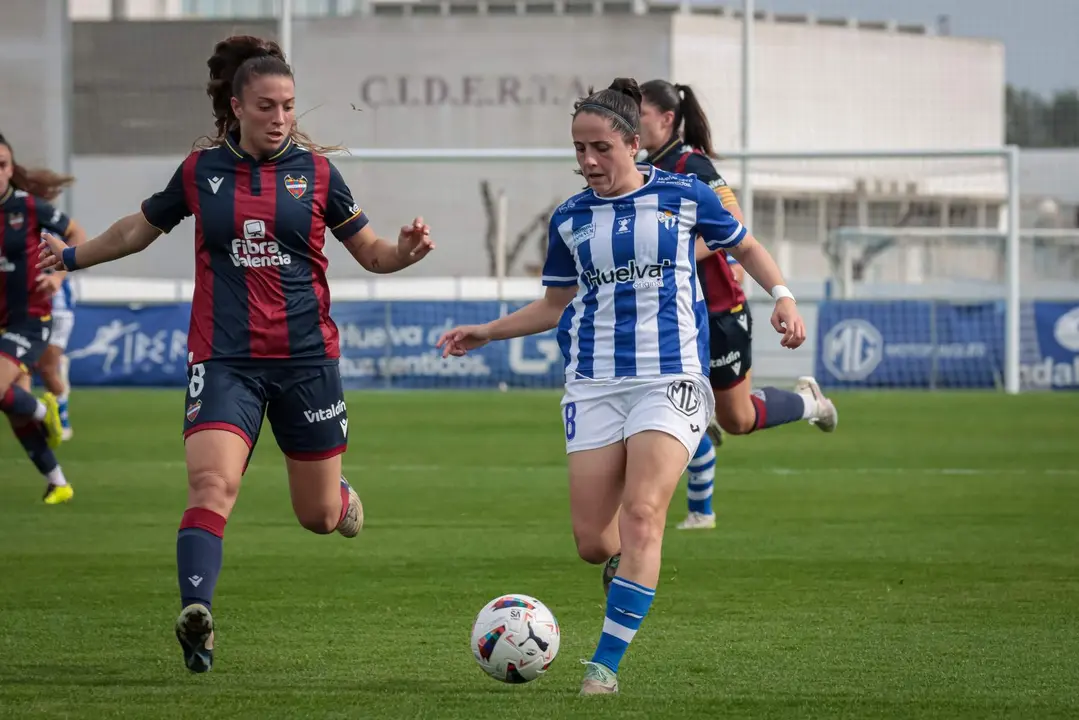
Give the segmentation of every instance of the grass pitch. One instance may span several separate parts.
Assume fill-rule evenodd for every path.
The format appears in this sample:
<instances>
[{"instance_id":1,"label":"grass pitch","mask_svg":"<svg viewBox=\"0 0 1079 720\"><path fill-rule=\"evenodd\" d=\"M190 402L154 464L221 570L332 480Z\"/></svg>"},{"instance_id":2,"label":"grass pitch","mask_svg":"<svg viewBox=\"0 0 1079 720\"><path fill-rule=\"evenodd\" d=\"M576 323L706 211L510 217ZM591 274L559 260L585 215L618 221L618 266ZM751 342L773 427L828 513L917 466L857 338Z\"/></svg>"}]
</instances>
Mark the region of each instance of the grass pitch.
<instances>
[{"instance_id":1,"label":"grass pitch","mask_svg":"<svg viewBox=\"0 0 1079 720\"><path fill-rule=\"evenodd\" d=\"M370 393L349 395L351 446L344 469L366 504L366 528L357 540L309 535L292 518L282 462L267 427L225 535L225 561L214 606L218 637L214 671L198 677L186 672L171 627L179 608L174 558L175 531L186 500L181 438L183 391L76 391L71 406L76 435L59 453L77 495L69 506L45 507L38 476L6 429L0 435L0 718L506 718L510 717L1041 718L1079 717L1079 395L853 394L838 396L841 427L830 437L804 424L729 440L718 454L716 531L666 533L664 568L654 606L623 663L621 697L579 698L580 658L589 658L600 630L604 608L599 569L577 560L569 527L562 434L555 393ZM550 606L562 624L562 649L548 675L526 686L505 686L485 676L471 657L468 634L475 614L491 597L508 592L532 593ZM684 514L684 486L672 506L669 528Z\"/></svg>"}]
</instances>

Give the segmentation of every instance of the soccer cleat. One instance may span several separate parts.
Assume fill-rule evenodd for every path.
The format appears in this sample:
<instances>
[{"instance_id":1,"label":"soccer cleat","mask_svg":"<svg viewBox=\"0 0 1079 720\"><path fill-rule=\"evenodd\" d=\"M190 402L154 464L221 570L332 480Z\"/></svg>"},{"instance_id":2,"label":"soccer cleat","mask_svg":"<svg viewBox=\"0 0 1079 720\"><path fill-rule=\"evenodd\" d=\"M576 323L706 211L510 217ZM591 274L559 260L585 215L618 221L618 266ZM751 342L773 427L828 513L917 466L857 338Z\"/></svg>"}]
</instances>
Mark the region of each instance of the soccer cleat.
<instances>
[{"instance_id":1,"label":"soccer cleat","mask_svg":"<svg viewBox=\"0 0 1079 720\"><path fill-rule=\"evenodd\" d=\"M68 401L64 400L58 399L58 407L62 430L62 441L69 441L73 436L73 430L70 423L68 407Z\"/></svg>"},{"instance_id":2,"label":"soccer cleat","mask_svg":"<svg viewBox=\"0 0 1079 720\"><path fill-rule=\"evenodd\" d=\"M183 650L185 665L191 672L204 673L212 668L214 639L213 620L209 609L198 603L186 606L177 619L175 629L177 638Z\"/></svg>"},{"instance_id":3,"label":"soccer cleat","mask_svg":"<svg viewBox=\"0 0 1079 720\"><path fill-rule=\"evenodd\" d=\"M67 502L72 499L74 494L73 489L70 484L60 485L49 484L46 489L43 498L44 503L48 505L55 505Z\"/></svg>"},{"instance_id":4,"label":"soccer cleat","mask_svg":"<svg viewBox=\"0 0 1079 720\"><path fill-rule=\"evenodd\" d=\"M603 583L603 589L606 596L608 594L609 588L611 582L617 574L618 567L620 562L620 552L610 558L604 566L602 579Z\"/></svg>"},{"instance_id":5,"label":"soccer cleat","mask_svg":"<svg viewBox=\"0 0 1079 720\"><path fill-rule=\"evenodd\" d=\"M364 517L362 504L358 495L354 489L342 477L341 482L348 488L349 500L349 506L345 514L336 529L342 536L349 538L355 537L362 529Z\"/></svg>"},{"instance_id":6,"label":"soccer cleat","mask_svg":"<svg viewBox=\"0 0 1079 720\"><path fill-rule=\"evenodd\" d=\"M838 412L833 402L824 396L815 378L809 376L799 377L795 389L795 393L811 395L816 402L818 410L815 417L810 419L809 423L817 427L824 432L834 432L838 423Z\"/></svg>"},{"instance_id":7,"label":"soccer cleat","mask_svg":"<svg viewBox=\"0 0 1079 720\"><path fill-rule=\"evenodd\" d=\"M712 442L714 448L719 449L724 440L724 434L722 429L718 422L717 418L713 416L706 429L706 434Z\"/></svg>"},{"instance_id":8,"label":"soccer cleat","mask_svg":"<svg viewBox=\"0 0 1079 720\"><path fill-rule=\"evenodd\" d=\"M42 401L46 408L46 414L41 424L46 436L46 440L49 447L55 449L63 442L63 429L60 417L59 406L56 396L49 392L45 392L42 397Z\"/></svg>"},{"instance_id":9,"label":"soccer cleat","mask_svg":"<svg viewBox=\"0 0 1079 720\"><path fill-rule=\"evenodd\" d=\"M586 669L580 692L581 695L618 694L617 674L602 664L591 662L584 662Z\"/></svg>"},{"instance_id":10,"label":"soccer cleat","mask_svg":"<svg viewBox=\"0 0 1079 720\"><path fill-rule=\"evenodd\" d=\"M690 511L684 521L675 526L681 530L710 529L716 528L716 517L714 513L708 514Z\"/></svg>"}]
</instances>

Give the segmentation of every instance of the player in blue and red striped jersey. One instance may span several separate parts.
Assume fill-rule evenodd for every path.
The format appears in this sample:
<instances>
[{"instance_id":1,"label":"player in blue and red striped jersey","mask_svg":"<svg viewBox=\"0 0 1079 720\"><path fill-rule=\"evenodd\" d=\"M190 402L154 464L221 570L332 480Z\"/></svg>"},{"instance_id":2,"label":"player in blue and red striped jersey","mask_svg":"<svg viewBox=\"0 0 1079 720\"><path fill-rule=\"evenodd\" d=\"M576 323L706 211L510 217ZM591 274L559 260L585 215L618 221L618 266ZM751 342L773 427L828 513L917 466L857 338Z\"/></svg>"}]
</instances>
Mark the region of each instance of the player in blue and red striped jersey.
<instances>
[{"instance_id":1,"label":"player in blue and red striped jersey","mask_svg":"<svg viewBox=\"0 0 1079 720\"><path fill-rule=\"evenodd\" d=\"M325 235L329 229L363 267L378 274L398 271L418 261L433 248L428 229L420 217L401 229L396 244L378 238L335 167L295 125L293 75L277 43L239 35L218 43L209 62L209 85L217 131L209 148L190 154L164 189L144 202L140 212L120 220L99 237L72 251L51 238L42 252L42 264L55 264L58 255L67 269L92 266L138 252L190 215L195 219L196 276L189 334L189 368L184 433L189 485L188 500L177 538L177 561L182 611L175 626L187 667L197 673L211 669L213 657L212 599L222 562L222 536L265 413L286 462L294 511L302 526L313 532L356 536L363 523L359 497L341 475L341 454L346 450L348 422L338 365L340 338L330 314Z\"/></svg>"},{"instance_id":2,"label":"player in blue and red striped jersey","mask_svg":"<svg viewBox=\"0 0 1079 720\"><path fill-rule=\"evenodd\" d=\"M46 479L44 502L51 505L69 501L74 495L52 451L63 439L57 398L47 391L39 401L31 392L31 373L47 348L51 326L52 297L64 278L64 273L45 273L37 268L38 246L42 229L52 231L72 242L81 242L85 236L80 227L50 203L72 179L46 170L29 170L16 163L12 145L0 134L0 411L6 414L16 435L36 468Z\"/></svg>"},{"instance_id":3,"label":"player in blue and red striped jersey","mask_svg":"<svg viewBox=\"0 0 1079 720\"><path fill-rule=\"evenodd\" d=\"M716 415L689 465L688 514L679 529L704 529L716 526L712 502L716 448L722 441L722 432L740 435L805 419L827 433L835 430L838 418L834 404L823 395L814 377L799 378L794 393L769 386L751 392L751 342L752 320L741 285L742 267L725 251L712 252L700 241L697 247L698 273L709 309L710 380L716 399ZM714 155L708 120L691 87L654 79L642 85L641 144L649 153L646 161L666 171L695 175L714 190L724 205L741 222L743 218L735 196L709 159Z\"/></svg>"}]
</instances>

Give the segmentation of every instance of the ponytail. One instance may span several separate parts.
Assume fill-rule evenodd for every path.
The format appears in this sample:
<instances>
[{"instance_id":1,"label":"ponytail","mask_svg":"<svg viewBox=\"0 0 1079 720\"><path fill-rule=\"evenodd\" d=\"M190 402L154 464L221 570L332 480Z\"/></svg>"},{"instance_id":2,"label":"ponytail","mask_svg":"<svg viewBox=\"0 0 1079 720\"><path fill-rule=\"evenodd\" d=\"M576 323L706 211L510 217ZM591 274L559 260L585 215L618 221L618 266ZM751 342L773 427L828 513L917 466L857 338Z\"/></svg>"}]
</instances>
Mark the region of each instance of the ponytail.
<instances>
[{"instance_id":1,"label":"ponytail","mask_svg":"<svg viewBox=\"0 0 1079 720\"><path fill-rule=\"evenodd\" d=\"M680 132L685 143L709 156L714 156L715 152L712 143L709 123L703 109L691 88L687 85L675 84L659 79L646 82L640 88L645 100L654 105L662 112L674 112L674 132Z\"/></svg>"},{"instance_id":2,"label":"ponytail","mask_svg":"<svg viewBox=\"0 0 1079 720\"><path fill-rule=\"evenodd\" d=\"M683 140L689 145L701 151L706 155L712 157L715 153L711 138L710 125L702 107L691 88L687 85L681 85L675 84L675 88L681 97L678 113L681 117L683 125Z\"/></svg>"}]
</instances>

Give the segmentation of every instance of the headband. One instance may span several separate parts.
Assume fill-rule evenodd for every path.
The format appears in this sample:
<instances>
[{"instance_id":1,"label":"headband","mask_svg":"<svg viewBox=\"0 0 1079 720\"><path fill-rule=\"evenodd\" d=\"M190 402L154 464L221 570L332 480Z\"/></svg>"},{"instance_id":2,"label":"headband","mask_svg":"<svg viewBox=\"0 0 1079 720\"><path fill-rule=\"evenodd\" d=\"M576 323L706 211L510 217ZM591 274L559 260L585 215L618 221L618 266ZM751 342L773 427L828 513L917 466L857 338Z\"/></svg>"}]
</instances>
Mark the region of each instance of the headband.
<instances>
[{"instance_id":1,"label":"headband","mask_svg":"<svg viewBox=\"0 0 1079 720\"><path fill-rule=\"evenodd\" d=\"M595 103L585 102L578 106L578 111L584 109L596 109L613 117L623 125L627 129L635 134L637 130L632 123L620 113L606 106Z\"/></svg>"}]
</instances>

